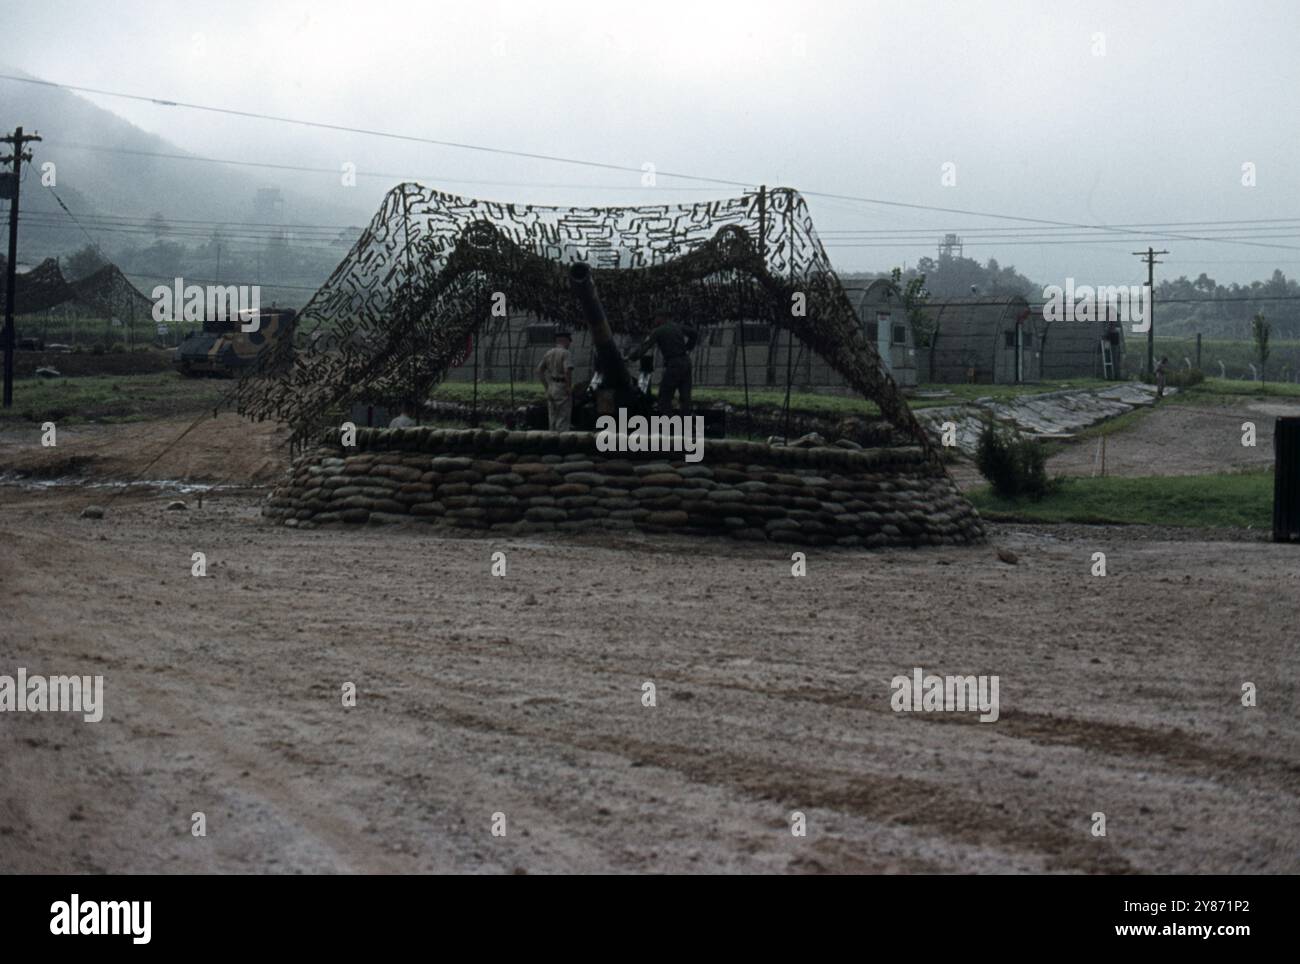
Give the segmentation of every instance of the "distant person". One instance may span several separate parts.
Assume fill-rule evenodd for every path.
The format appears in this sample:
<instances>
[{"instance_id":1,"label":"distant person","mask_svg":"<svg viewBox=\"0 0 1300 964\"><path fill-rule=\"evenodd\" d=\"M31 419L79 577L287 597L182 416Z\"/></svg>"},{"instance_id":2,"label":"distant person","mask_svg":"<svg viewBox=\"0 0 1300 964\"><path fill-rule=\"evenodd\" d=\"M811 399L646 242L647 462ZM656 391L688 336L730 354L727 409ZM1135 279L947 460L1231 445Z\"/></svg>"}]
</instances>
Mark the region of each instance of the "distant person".
<instances>
[{"instance_id":1,"label":"distant person","mask_svg":"<svg viewBox=\"0 0 1300 964\"><path fill-rule=\"evenodd\" d=\"M658 404L660 414L671 414L674 394L679 398L682 414L690 414L692 382L690 353L696 345L699 334L693 326L678 324L662 314L655 317L656 326L632 355L639 356L654 346L664 358L664 372L660 384Z\"/></svg>"},{"instance_id":2,"label":"distant person","mask_svg":"<svg viewBox=\"0 0 1300 964\"><path fill-rule=\"evenodd\" d=\"M1168 356L1161 358L1155 367L1156 391L1156 399L1162 399L1166 385L1168 365Z\"/></svg>"},{"instance_id":3,"label":"distant person","mask_svg":"<svg viewBox=\"0 0 1300 964\"><path fill-rule=\"evenodd\" d=\"M389 424L388 428L406 428L416 426L416 422L414 417L415 407L413 403L409 401L403 401L400 410L400 414L393 418Z\"/></svg>"},{"instance_id":4,"label":"distant person","mask_svg":"<svg viewBox=\"0 0 1300 964\"><path fill-rule=\"evenodd\" d=\"M554 432L564 432L569 430L572 411L572 380L574 367L570 351L572 340L570 331L556 331L556 346L546 352L535 371L542 381L547 400L549 429Z\"/></svg>"}]
</instances>

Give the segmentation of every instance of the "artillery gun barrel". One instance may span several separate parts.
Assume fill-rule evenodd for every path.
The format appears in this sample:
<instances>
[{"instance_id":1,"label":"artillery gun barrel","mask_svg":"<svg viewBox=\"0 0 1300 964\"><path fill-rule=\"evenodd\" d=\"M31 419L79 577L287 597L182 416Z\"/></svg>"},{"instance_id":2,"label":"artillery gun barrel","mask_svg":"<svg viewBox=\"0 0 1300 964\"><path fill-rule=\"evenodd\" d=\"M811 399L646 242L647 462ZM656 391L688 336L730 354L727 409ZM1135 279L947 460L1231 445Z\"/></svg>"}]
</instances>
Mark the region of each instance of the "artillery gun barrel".
<instances>
[{"instance_id":1,"label":"artillery gun barrel","mask_svg":"<svg viewBox=\"0 0 1300 964\"><path fill-rule=\"evenodd\" d=\"M571 265L569 270L570 284L582 307L584 317L588 324L596 357L596 367L602 374L606 383L622 396L632 391L634 383L628 372L623 358L615 347L607 316L597 293L590 265L583 262L578 262Z\"/></svg>"}]
</instances>

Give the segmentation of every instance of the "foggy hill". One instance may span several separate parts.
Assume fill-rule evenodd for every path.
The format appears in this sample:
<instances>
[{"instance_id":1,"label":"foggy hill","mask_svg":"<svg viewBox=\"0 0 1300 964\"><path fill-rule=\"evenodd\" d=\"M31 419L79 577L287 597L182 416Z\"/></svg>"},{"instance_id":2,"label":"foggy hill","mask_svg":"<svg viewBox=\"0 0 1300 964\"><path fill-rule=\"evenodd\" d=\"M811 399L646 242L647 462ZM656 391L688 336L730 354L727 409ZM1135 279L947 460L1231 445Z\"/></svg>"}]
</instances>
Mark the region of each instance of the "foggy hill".
<instances>
[{"instance_id":1,"label":"foggy hill","mask_svg":"<svg viewBox=\"0 0 1300 964\"><path fill-rule=\"evenodd\" d=\"M364 225L371 211L345 208L295 188L292 173L152 156L148 154L194 155L68 90L0 79L0 126L9 131L20 124L44 139L32 145L34 163L23 171L19 258L20 266L29 266L48 256L66 256L89 243L87 236L64 212L42 181L46 162L54 162L54 190L110 258L121 259L129 272L133 251L153 245L161 239L186 247L202 244L218 225L232 238L227 251L234 265L239 261L241 244L247 249L262 243L239 237L246 224ZM259 189L279 189L281 202L273 210L255 205ZM312 257L323 265L337 262L348 247L341 244L336 252L317 250ZM157 214L170 223L165 232L142 222ZM31 75L0 65L0 72L24 77ZM104 217L134 219L134 224Z\"/></svg>"}]
</instances>

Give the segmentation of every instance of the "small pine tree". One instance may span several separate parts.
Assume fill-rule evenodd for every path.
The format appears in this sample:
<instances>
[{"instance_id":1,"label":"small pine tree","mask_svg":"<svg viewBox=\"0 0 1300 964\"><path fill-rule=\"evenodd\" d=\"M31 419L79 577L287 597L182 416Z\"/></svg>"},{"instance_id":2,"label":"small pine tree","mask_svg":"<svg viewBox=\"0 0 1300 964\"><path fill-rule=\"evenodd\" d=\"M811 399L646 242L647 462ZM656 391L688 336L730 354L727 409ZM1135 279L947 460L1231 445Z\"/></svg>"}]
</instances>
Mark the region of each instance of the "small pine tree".
<instances>
[{"instance_id":1,"label":"small pine tree","mask_svg":"<svg viewBox=\"0 0 1300 964\"><path fill-rule=\"evenodd\" d=\"M1031 439L1015 438L996 427L992 420L986 420L979 438L976 453L976 464L980 472L989 482L998 496L1009 499L1021 496L1037 499L1048 493L1052 487L1046 472L1046 454L1038 443Z\"/></svg>"},{"instance_id":2,"label":"small pine tree","mask_svg":"<svg viewBox=\"0 0 1300 964\"><path fill-rule=\"evenodd\" d=\"M1252 321L1252 331L1260 366L1260 378L1261 384L1265 383L1265 364L1270 354L1269 339L1271 327L1262 313L1256 313Z\"/></svg>"}]
</instances>

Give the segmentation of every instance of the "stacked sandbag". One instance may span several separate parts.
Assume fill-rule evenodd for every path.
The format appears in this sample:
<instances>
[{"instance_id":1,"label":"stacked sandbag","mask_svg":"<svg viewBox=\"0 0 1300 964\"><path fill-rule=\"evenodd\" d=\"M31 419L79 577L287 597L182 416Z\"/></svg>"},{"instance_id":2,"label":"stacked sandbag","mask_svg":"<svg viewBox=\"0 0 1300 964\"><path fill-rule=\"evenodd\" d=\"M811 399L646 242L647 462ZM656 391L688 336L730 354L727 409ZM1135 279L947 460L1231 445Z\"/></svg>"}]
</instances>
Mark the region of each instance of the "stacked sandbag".
<instances>
[{"instance_id":1,"label":"stacked sandbag","mask_svg":"<svg viewBox=\"0 0 1300 964\"><path fill-rule=\"evenodd\" d=\"M701 461L688 463L681 452L598 452L594 434L412 428L356 430L356 445L345 448L331 437L295 459L288 477L269 497L263 514L286 525L381 524L419 521L460 528L512 533L594 529L675 532L806 545L864 546L966 544L984 539L980 519L944 470L916 447L788 447L736 440L705 440Z\"/></svg>"}]
</instances>

